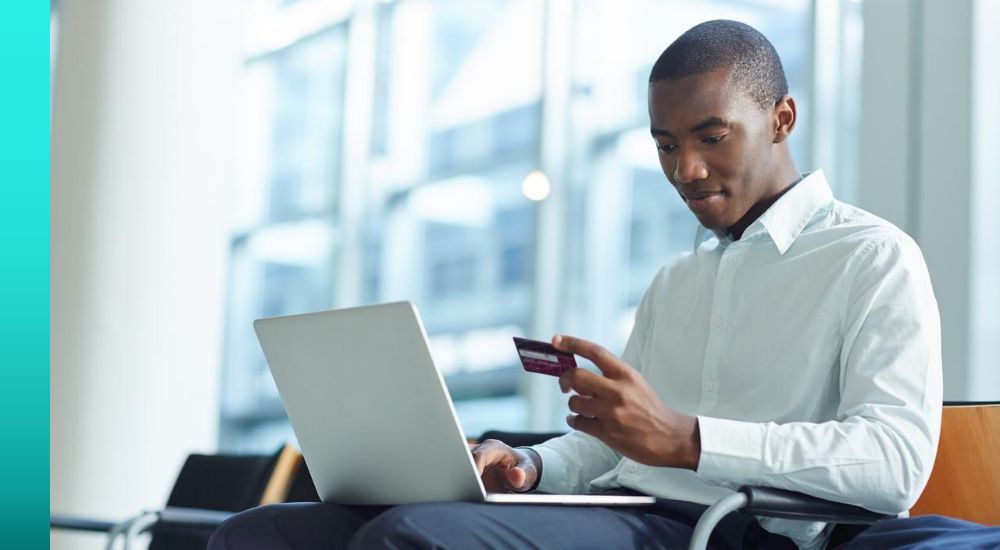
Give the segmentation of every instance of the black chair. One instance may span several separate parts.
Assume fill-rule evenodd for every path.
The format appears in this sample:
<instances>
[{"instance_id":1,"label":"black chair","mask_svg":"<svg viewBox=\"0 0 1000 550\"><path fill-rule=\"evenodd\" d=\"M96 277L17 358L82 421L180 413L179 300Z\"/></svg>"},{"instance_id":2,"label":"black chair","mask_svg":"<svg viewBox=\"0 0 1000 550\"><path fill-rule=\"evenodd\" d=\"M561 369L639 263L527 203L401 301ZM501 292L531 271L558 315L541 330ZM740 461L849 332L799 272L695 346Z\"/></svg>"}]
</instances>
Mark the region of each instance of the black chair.
<instances>
[{"instance_id":1,"label":"black chair","mask_svg":"<svg viewBox=\"0 0 1000 550\"><path fill-rule=\"evenodd\" d=\"M478 440L481 442L487 439L494 439L502 442L512 447L516 447L536 445L544 442L550 439L564 435L564 432L551 432L543 433L521 432L511 432L505 431L491 430L483 433Z\"/></svg>"},{"instance_id":2,"label":"black chair","mask_svg":"<svg viewBox=\"0 0 1000 550\"><path fill-rule=\"evenodd\" d=\"M294 474L295 463L302 459L296 450L287 445L270 455L214 455L192 454L186 460L180 471L164 508L140 513L122 521L107 521L56 513L50 515L50 528L68 530L104 533L108 535L107 548L112 548L119 537L124 537L124 547L129 548L135 537L144 532L151 533L150 550L203 550L216 527L235 513L263 504L281 502L285 499Z\"/></svg>"}]
</instances>

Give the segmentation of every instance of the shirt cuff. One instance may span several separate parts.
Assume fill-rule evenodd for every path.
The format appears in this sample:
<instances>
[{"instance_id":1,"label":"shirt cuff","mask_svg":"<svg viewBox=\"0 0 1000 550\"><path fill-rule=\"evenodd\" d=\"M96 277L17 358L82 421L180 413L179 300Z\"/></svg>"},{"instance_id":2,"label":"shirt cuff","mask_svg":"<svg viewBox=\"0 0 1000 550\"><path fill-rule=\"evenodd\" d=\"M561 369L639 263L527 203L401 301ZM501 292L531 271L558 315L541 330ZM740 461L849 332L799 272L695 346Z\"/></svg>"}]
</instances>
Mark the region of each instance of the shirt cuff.
<instances>
[{"instance_id":1,"label":"shirt cuff","mask_svg":"<svg viewBox=\"0 0 1000 550\"><path fill-rule=\"evenodd\" d=\"M541 477L535 491L546 493L555 494L566 494L572 492L567 489L567 482L565 472L567 472L567 465L561 454L542 445L538 445L529 447L539 455L542 461L542 468Z\"/></svg>"},{"instance_id":2,"label":"shirt cuff","mask_svg":"<svg viewBox=\"0 0 1000 550\"><path fill-rule=\"evenodd\" d=\"M697 474L707 480L725 486L736 486L757 484L763 469L766 428L764 424L698 416L701 445L701 453Z\"/></svg>"}]
</instances>

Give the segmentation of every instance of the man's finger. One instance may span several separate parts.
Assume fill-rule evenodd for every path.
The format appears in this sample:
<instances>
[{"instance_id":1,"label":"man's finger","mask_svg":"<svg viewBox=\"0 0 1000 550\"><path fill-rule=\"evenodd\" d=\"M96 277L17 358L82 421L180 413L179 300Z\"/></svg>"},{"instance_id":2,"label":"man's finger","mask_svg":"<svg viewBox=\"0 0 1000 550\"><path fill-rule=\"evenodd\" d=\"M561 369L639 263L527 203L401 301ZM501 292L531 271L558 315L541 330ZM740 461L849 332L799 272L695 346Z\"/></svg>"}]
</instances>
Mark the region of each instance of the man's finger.
<instances>
[{"instance_id":1,"label":"man's finger","mask_svg":"<svg viewBox=\"0 0 1000 550\"><path fill-rule=\"evenodd\" d=\"M479 475L482 476L483 474L491 464L495 460L491 451L492 446L485 443L485 442L477 445L472 450L472 455Z\"/></svg>"},{"instance_id":2,"label":"man's finger","mask_svg":"<svg viewBox=\"0 0 1000 550\"><path fill-rule=\"evenodd\" d=\"M480 477L483 475L485 467L484 466L484 459L482 451L482 444L477 444L471 448L471 454L477 469L477 472Z\"/></svg>"},{"instance_id":3,"label":"man's finger","mask_svg":"<svg viewBox=\"0 0 1000 550\"><path fill-rule=\"evenodd\" d=\"M516 465L517 461L517 457L511 454L507 446L495 440L487 440L473 447L471 451L479 476L482 476L484 472L494 465L499 465L509 467Z\"/></svg>"},{"instance_id":4,"label":"man's finger","mask_svg":"<svg viewBox=\"0 0 1000 550\"><path fill-rule=\"evenodd\" d=\"M607 378L616 379L626 374L629 367L623 361L603 347L595 343L582 339L565 335L557 335L552 338L552 343L557 349L573 353L589 360L595 364Z\"/></svg>"},{"instance_id":5,"label":"man's finger","mask_svg":"<svg viewBox=\"0 0 1000 550\"><path fill-rule=\"evenodd\" d=\"M498 470L495 468L489 468L481 477L488 492L505 492L504 482L501 479Z\"/></svg>"},{"instance_id":6,"label":"man's finger","mask_svg":"<svg viewBox=\"0 0 1000 550\"><path fill-rule=\"evenodd\" d=\"M575 391L579 394L587 396L605 395L614 390L612 381L603 376L584 369L577 368L568 370L561 375L559 379L560 387L563 393L567 393L571 390Z\"/></svg>"},{"instance_id":7,"label":"man's finger","mask_svg":"<svg viewBox=\"0 0 1000 550\"><path fill-rule=\"evenodd\" d=\"M567 423L569 426L575 430L586 433L602 440L603 427L600 420L595 418L589 418L584 416L571 414L566 417Z\"/></svg>"},{"instance_id":8,"label":"man's finger","mask_svg":"<svg viewBox=\"0 0 1000 550\"><path fill-rule=\"evenodd\" d=\"M600 417L598 411L600 406L595 397L586 397L578 395L570 396L568 403L569 410L579 415L590 417Z\"/></svg>"},{"instance_id":9,"label":"man's finger","mask_svg":"<svg viewBox=\"0 0 1000 550\"><path fill-rule=\"evenodd\" d=\"M505 469L506 484L513 489L520 489L524 484L528 474L520 467Z\"/></svg>"}]
</instances>

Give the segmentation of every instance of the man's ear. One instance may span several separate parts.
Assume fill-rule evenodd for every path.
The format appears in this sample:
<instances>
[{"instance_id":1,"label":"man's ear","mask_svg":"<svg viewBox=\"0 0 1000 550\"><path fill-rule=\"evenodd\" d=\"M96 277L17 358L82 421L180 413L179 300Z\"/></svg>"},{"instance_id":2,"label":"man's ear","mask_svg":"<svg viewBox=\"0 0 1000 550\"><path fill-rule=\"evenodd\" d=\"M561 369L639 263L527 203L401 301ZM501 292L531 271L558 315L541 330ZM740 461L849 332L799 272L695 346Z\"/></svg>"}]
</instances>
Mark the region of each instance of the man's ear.
<instances>
[{"instance_id":1,"label":"man's ear","mask_svg":"<svg viewBox=\"0 0 1000 550\"><path fill-rule=\"evenodd\" d=\"M773 143L781 143L788 139L794 128L797 117L796 105L794 100L790 95L785 95L775 104L772 113Z\"/></svg>"}]
</instances>

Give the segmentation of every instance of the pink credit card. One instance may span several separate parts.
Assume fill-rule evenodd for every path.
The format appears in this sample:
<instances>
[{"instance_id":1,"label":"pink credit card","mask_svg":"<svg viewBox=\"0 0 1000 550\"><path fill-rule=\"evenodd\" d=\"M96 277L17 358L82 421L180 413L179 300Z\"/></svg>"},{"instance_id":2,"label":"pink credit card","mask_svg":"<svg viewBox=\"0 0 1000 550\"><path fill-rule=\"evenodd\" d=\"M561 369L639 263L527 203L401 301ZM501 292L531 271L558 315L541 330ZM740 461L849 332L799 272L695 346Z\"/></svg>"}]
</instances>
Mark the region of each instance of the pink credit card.
<instances>
[{"instance_id":1,"label":"pink credit card","mask_svg":"<svg viewBox=\"0 0 1000 550\"><path fill-rule=\"evenodd\" d=\"M563 373L577 366L573 353L560 351L547 342L514 337L514 342L524 369L530 372L545 374L553 376L559 376Z\"/></svg>"}]
</instances>

